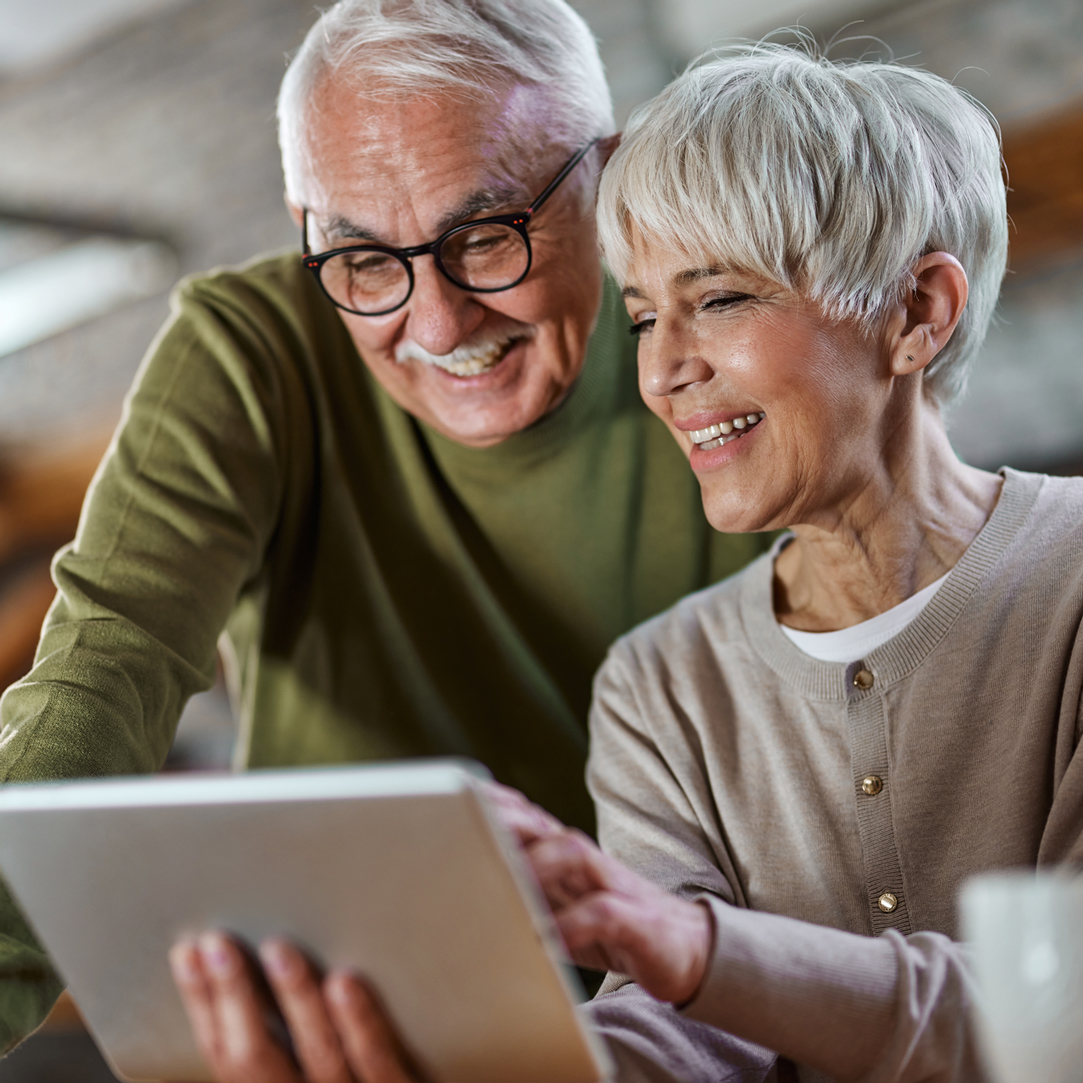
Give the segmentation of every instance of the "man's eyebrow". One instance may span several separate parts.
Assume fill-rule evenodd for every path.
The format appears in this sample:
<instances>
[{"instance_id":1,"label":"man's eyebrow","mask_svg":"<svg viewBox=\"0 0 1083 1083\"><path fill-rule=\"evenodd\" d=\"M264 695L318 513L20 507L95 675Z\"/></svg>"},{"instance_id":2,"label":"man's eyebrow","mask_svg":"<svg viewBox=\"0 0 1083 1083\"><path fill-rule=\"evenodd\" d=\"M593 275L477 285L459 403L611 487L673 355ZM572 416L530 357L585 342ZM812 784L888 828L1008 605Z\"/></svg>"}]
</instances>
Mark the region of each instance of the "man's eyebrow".
<instances>
[{"instance_id":1,"label":"man's eyebrow","mask_svg":"<svg viewBox=\"0 0 1083 1083\"><path fill-rule=\"evenodd\" d=\"M322 231L326 237L330 237L352 240L364 241L374 243L382 243L379 237L370 231L353 223L341 216L332 217Z\"/></svg>"},{"instance_id":2,"label":"man's eyebrow","mask_svg":"<svg viewBox=\"0 0 1083 1083\"><path fill-rule=\"evenodd\" d=\"M442 217L436 226L436 231L440 234L476 216L489 214L519 204L525 205L526 197L521 192L510 187L495 187L476 190L468 195Z\"/></svg>"},{"instance_id":3,"label":"man's eyebrow","mask_svg":"<svg viewBox=\"0 0 1083 1083\"><path fill-rule=\"evenodd\" d=\"M525 202L525 198L522 193L509 187L480 189L470 194L442 216L435 227L437 236L457 225L462 224L476 216L483 215ZM331 237L380 244L386 243L375 233L350 221L343 216L337 215L331 218L323 232L327 237Z\"/></svg>"},{"instance_id":4,"label":"man's eyebrow","mask_svg":"<svg viewBox=\"0 0 1083 1083\"><path fill-rule=\"evenodd\" d=\"M644 296L642 292L635 286L627 286L622 289L621 294L621 298L629 298L642 299Z\"/></svg>"}]
</instances>

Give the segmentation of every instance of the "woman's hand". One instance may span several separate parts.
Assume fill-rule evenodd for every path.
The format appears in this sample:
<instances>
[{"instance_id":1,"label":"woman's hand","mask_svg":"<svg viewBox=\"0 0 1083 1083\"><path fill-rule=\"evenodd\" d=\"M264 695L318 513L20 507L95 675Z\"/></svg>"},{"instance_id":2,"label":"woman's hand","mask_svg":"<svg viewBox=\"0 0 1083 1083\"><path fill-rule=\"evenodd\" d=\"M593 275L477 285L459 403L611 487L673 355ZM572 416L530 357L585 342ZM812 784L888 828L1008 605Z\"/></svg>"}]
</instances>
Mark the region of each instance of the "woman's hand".
<instances>
[{"instance_id":1,"label":"woman's hand","mask_svg":"<svg viewBox=\"0 0 1083 1083\"><path fill-rule=\"evenodd\" d=\"M585 834L567 828L515 791L493 783L483 788L507 828L517 837L543 890L569 953L577 965L627 974L658 999L681 1004L693 999L706 973L712 947L713 929L709 909L663 891L602 852Z\"/></svg>"},{"instance_id":2,"label":"woman's hand","mask_svg":"<svg viewBox=\"0 0 1083 1083\"><path fill-rule=\"evenodd\" d=\"M333 972L321 981L301 952L283 940L266 940L259 948L261 967L293 1039L294 1058L272 1034L268 1022L271 1006L242 950L224 934L211 932L176 945L169 954L171 967L201 1053L220 1083L416 1083L418 1076L412 1071L403 1050L375 996L359 978L346 972Z\"/></svg>"}]
</instances>

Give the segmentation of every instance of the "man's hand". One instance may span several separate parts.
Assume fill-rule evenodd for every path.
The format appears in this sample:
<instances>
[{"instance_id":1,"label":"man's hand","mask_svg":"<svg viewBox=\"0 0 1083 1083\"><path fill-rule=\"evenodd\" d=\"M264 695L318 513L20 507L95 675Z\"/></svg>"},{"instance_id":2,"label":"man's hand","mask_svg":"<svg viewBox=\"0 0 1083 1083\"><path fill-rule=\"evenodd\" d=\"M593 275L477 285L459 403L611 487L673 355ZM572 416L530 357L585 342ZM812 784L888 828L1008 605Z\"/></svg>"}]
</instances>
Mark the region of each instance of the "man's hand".
<instances>
[{"instance_id":1,"label":"man's hand","mask_svg":"<svg viewBox=\"0 0 1083 1083\"><path fill-rule=\"evenodd\" d=\"M705 975L712 946L713 930L709 909L663 891L602 852L585 834L569 829L514 790L490 782L483 789L505 826L517 837L542 888L571 957L580 966L626 973L657 998L682 1005L694 997Z\"/></svg>"},{"instance_id":2,"label":"man's hand","mask_svg":"<svg viewBox=\"0 0 1083 1083\"><path fill-rule=\"evenodd\" d=\"M223 934L212 932L176 945L170 953L170 965L202 1055L220 1083L416 1083L417 1078L374 995L362 981L348 972L333 972L321 982L304 956L286 941L270 939L259 946L262 969L291 1034L296 1060L272 1035L267 1023L269 1005L243 951Z\"/></svg>"}]
</instances>

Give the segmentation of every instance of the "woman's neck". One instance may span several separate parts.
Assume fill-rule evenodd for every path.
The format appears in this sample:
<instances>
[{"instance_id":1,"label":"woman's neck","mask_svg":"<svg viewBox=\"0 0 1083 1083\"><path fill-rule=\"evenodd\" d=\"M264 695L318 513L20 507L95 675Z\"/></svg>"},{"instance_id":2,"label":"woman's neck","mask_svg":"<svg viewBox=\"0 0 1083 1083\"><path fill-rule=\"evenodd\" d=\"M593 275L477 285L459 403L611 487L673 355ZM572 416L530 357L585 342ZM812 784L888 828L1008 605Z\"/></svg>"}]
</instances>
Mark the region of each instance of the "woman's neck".
<instances>
[{"instance_id":1,"label":"woman's neck","mask_svg":"<svg viewBox=\"0 0 1083 1083\"><path fill-rule=\"evenodd\" d=\"M1001 478L961 463L952 450L936 407L923 403L882 445L888 448L872 469L862 466L847 498L834 504L829 515L809 515L812 521L791 526L796 538L775 561L774 602L779 622L798 630L820 632L852 627L894 607L951 570L983 527L999 497Z\"/></svg>"}]
</instances>

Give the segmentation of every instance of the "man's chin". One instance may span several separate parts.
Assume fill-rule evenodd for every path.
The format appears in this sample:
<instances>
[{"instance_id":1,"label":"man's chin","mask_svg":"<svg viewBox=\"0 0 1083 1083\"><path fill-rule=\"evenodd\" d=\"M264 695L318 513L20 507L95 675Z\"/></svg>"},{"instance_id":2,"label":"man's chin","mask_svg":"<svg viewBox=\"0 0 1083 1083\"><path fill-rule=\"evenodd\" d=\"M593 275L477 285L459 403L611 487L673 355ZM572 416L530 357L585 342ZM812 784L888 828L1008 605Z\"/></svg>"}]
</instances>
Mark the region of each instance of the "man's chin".
<instances>
[{"instance_id":1,"label":"man's chin","mask_svg":"<svg viewBox=\"0 0 1083 1083\"><path fill-rule=\"evenodd\" d=\"M479 447L491 446L532 425L552 409L555 404L552 396L534 382L528 383L524 378L529 369L527 343L519 340L496 365L481 374L466 376L455 376L435 366L428 366L423 383L428 386L429 393L424 404L427 422L448 438L465 445Z\"/></svg>"}]
</instances>

